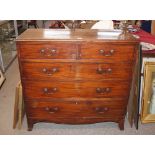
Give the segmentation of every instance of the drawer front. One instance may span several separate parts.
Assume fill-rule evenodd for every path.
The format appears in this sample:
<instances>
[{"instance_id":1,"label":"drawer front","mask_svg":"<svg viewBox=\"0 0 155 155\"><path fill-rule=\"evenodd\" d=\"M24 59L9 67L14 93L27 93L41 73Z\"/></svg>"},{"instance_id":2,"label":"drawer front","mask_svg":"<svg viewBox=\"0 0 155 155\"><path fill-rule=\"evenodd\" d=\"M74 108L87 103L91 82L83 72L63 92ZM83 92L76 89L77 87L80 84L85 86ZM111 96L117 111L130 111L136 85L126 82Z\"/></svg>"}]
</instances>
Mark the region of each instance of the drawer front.
<instances>
[{"instance_id":1,"label":"drawer front","mask_svg":"<svg viewBox=\"0 0 155 155\"><path fill-rule=\"evenodd\" d=\"M76 59L77 51L77 46L75 44L67 43L53 43L51 44L35 44L37 45L31 44L24 44L20 46L20 58L23 59Z\"/></svg>"},{"instance_id":2,"label":"drawer front","mask_svg":"<svg viewBox=\"0 0 155 155\"><path fill-rule=\"evenodd\" d=\"M62 102L33 102L31 101L28 105L27 103L27 108L28 116L30 117L43 118L41 117L48 118L52 117L59 118L63 118L90 117L96 118L103 117L116 117L120 115L124 115L126 111L125 108L126 101L119 101L115 100L115 101L91 101L79 101L75 102L77 101L66 102L68 101Z\"/></svg>"},{"instance_id":3,"label":"drawer front","mask_svg":"<svg viewBox=\"0 0 155 155\"><path fill-rule=\"evenodd\" d=\"M132 46L126 45L122 45L116 44L118 45L109 44L97 43L94 43L90 44L82 44L81 47L81 53L79 55L80 58L83 59L103 59L103 61L107 62L111 62L118 61L116 62L128 61L132 61L134 56L134 47Z\"/></svg>"},{"instance_id":4,"label":"drawer front","mask_svg":"<svg viewBox=\"0 0 155 155\"><path fill-rule=\"evenodd\" d=\"M82 64L77 64L76 71L76 78L79 79L88 79L98 81L96 80L109 79L115 79L113 80L120 79L127 79L131 78L132 72L132 64L118 63L86 63L80 63Z\"/></svg>"},{"instance_id":5,"label":"drawer front","mask_svg":"<svg viewBox=\"0 0 155 155\"><path fill-rule=\"evenodd\" d=\"M88 79L93 80L112 79L127 79L131 78L132 72L132 64L116 63L117 64L109 63L22 63L22 77L28 79L34 79L51 80L55 79L66 80L76 79L83 80Z\"/></svg>"},{"instance_id":6,"label":"drawer front","mask_svg":"<svg viewBox=\"0 0 155 155\"><path fill-rule=\"evenodd\" d=\"M50 82L42 81L44 82L36 81L25 81L23 87L24 89L24 93L25 97L32 99L38 99L42 98L46 99L55 98L99 98L120 97L123 97L128 98L129 90L129 86L128 82L114 81L91 82Z\"/></svg>"},{"instance_id":7,"label":"drawer front","mask_svg":"<svg viewBox=\"0 0 155 155\"><path fill-rule=\"evenodd\" d=\"M22 63L22 77L28 79L39 79L43 80L58 79L66 79L66 80L70 78L74 78L75 76L75 68L74 64L70 63Z\"/></svg>"}]
</instances>

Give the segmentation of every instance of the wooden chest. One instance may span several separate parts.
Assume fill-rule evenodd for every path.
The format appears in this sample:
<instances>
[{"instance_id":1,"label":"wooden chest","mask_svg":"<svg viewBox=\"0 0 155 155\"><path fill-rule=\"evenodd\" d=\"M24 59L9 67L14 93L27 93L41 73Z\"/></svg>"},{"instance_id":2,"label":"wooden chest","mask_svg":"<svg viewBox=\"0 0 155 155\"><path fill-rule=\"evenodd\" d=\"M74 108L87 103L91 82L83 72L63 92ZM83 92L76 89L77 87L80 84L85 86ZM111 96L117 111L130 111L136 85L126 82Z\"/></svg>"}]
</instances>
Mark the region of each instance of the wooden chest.
<instances>
[{"instance_id":1,"label":"wooden chest","mask_svg":"<svg viewBox=\"0 0 155 155\"><path fill-rule=\"evenodd\" d=\"M110 121L118 123L121 130L124 130L124 118L126 114L127 105L129 96L134 67L137 57L139 43L135 40L120 40L115 36L111 38L104 36L104 31L90 30L61 30L29 29L17 38L17 45L19 62L25 107L26 107L26 112L28 124L28 130L32 130L34 123L41 122L49 122L71 124L83 124ZM103 32L103 36L99 36L99 32Z\"/></svg>"}]
</instances>

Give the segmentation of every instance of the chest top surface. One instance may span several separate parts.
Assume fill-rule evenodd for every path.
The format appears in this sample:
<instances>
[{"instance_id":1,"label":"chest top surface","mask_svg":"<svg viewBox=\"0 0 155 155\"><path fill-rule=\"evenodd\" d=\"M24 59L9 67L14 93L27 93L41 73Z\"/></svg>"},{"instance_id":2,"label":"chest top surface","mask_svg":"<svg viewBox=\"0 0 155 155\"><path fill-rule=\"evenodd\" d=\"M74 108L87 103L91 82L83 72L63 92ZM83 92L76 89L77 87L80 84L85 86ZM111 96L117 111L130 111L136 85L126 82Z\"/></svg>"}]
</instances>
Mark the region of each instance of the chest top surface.
<instances>
[{"instance_id":1,"label":"chest top surface","mask_svg":"<svg viewBox=\"0 0 155 155\"><path fill-rule=\"evenodd\" d=\"M18 42L19 41L74 41L78 42L85 41L92 41L111 42L119 42L126 43L126 42L130 43L134 43L139 42L136 38L132 37L134 38L126 40L119 39L119 35L121 32L121 30L100 30L82 29L69 30L63 29L28 29L19 36L18 37L16 41Z\"/></svg>"}]
</instances>

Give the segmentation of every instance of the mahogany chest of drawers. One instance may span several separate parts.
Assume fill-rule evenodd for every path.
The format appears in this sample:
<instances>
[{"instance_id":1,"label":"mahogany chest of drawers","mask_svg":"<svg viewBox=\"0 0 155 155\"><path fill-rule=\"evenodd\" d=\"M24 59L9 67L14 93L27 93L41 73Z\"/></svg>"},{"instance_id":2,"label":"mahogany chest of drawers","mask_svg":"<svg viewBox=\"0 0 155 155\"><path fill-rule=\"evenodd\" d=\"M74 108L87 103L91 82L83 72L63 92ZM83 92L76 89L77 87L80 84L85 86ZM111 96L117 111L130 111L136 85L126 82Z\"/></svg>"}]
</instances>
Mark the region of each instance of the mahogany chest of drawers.
<instances>
[{"instance_id":1,"label":"mahogany chest of drawers","mask_svg":"<svg viewBox=\"0 0 155 155\"><path fill-rule=\"evenodd\" d=\"M22 35L17 38L17 46L21 78L23 90L24 102L26 110L26 114L28 123L28 130L32 130L34 123L41 122L47 122L71 124L82 124L95 123L109 121L118 123L120 129L124 130L124 120L126 113L132 78L138 51L139 42L134 39L130 40L120 40L115 36L107 39L103 32L103 36L99 36L98 33L103 31L91 30L57 30L35 29L30 29L25 31Z\"/></svg>"}]
</instances>

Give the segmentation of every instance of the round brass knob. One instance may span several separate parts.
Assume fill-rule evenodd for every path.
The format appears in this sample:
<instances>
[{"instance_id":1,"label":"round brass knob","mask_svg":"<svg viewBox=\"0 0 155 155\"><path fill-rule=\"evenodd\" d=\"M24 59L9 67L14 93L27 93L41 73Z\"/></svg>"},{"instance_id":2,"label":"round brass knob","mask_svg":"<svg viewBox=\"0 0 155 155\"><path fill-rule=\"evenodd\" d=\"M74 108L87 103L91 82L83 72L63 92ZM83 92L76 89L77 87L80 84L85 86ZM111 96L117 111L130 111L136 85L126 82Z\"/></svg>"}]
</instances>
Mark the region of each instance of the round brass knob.
<instances>
[{"instance_id":1,"label":"round brass knob","mask_svg":"<svg viewBox=\"0 0 155 155\"><path fill-rule=\"evenodd\" d=\"M112 50L111 48L110 53L113 54L114 52L113 48Z\"/></svg>"},{"instance_id":2,"label":"round brass knob","mask_svg":"<svg viewBox=\"0 0 155 155\"><path fill-rule=\"evenodd\" d=\"M110 92L110 88L105 88L106 93L107 92Z\"/></svg>"},{"instance_id":3,"label":"round brass knob","mask_svg":"<svg viewBox=\"0 0 155 155\"><path fill-rule=\"evenodd\" d=\"M103 51L105 50L101 49L99 50L100 54L103 54L105 52Z\"/></svg>"},{"instance_id":4,"label":"round brass knob","mask_svg":"<svg viewBox=\"0 0 155 155\"><path fill-rule=\"evenodd\" d=\"M54 55L56 54L56 49L51 49L51 54Z\"/></svg>"},{"instance_id":5,"label":"round brass knob","mask_svg":"<svg viewBox=\"0 0 155 155\"><path fill-rule=\"evenodd\" d=\"M48 92L48 88L44 88L43 90L46 94Z\"/></svg>"},{"instance_id":6,"label":"round brass knob","mask_svg":"<svg viewBox=\"0 0 155 155\"><path fill-rule=\"evenodd\" d=\"M55 88L52 89L53 92L56 92L57 90L56 86Z\"/></svg>"},{"instance_id":7,"label":"round brass knob","mask_svg":"<svg viewBox=\"0 0 155 155\"><path fill-rule=\"evenodd\" d=\"M58 69L56 68L52 68L52 72L54 73L58 71Z\"/></svg>"},{"instance_id":8,"label":"round brass knob","mask_svg":"<svg viewBox=\"0 0 155 155\"><path fill-rule=\"evenodd\" d=\"M98 88L100 87L96 88L96 92L98 93L102 93L102 88Z\"/></svg>"},{"instance_id":9,"label":"round brass knob","mask_svg":"<svg viewBox=\"0 0 155 155\"><path fill-rule=\"evenodd\" d=\"M97 72L98 74L102 74L103 73L103 69L101 68L97 68Z\"/></svg>"},{"instance_id":10,"label":"round brass knob","mask_svg":"<svg viewBox=\"0 0 155 155\"><path fill-rule=\"evenodd\" d=\"M108 72L112 72L112 69L110 68L107 69Z\"/></svg>"},{"instance_id":11,"label":"round brass knob","mask_svg":"<svg viewBox=\"0 0 155 155\"><path fill-rule=\"evenodd\" d=\"M43 72L47 72L47 69L45 68L42 69Z\"/></svg>"},{"instance_id":12,"label":"round brass knob","mask_svg":"<svg viewBox=\"0 0 155 155\"><path fill-rule=\"evenodd\" d=\"M40 51L41 53L45 53L45 49L43 47Z\"/></svg>"},{"instance_id":13,"label":"round brass knob","mask_svg":"<svg viewBox=\"0 0 155 155\"><path fill-rule=\"evenodd\" d=\"M110 110L106 107L103 109L106 111Z\"/></svg>"}]
</instances>

